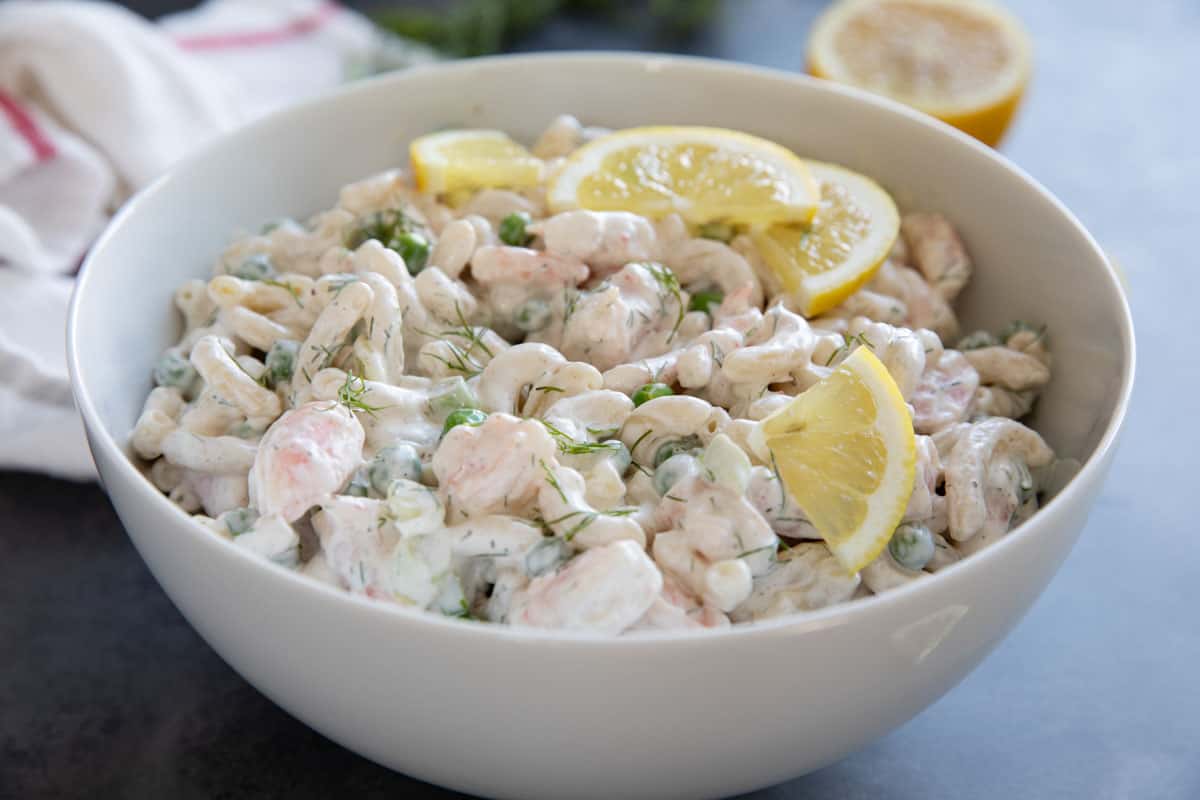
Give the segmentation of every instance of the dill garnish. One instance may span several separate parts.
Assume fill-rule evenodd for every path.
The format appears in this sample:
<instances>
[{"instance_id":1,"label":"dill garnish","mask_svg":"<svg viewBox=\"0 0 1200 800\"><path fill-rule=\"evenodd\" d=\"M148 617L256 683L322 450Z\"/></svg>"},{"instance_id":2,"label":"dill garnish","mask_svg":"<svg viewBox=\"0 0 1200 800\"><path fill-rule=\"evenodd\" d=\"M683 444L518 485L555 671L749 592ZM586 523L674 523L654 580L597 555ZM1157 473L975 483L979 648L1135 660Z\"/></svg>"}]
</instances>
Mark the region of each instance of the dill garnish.
<instances>
[{"instance_id":1,"label":"dill garnish","mask_svg":"<svg viewBox=\"0 0 1200 800\"><path fill-rule=\"evenodd\" d=\"M678 315L666 342L672 341L679 329L686 313L681 294L681 289L678 279L670 269L662 265L652 262L643 262L643 265L659 285L661 310L664 316L667 312L667 296L673 298L678 308Z\"/></svg>"},{"instance_id":2,"label":"dill garnish","mask_svg":"<svg viewBox=\"0 0 1200 800\"><path fill-rule=\"evenodd\" d=\"M554 488L564 503L569 502L565 494L553 473L545 461L539 459L539 463L546 476L547 483Z\"/></svg>"},{"instance_id":3,"label":"dill garnish","mask_svg":"<svg viewBox=\"0 0 1200 800\"><path fill-rule=\"evenodd\" d=\"M371 406L365 402L364 397L369 390L364 379L352 374L348 374L345 380L338 390L337 395L337 402L352 410L362 411L372 416L378 411L388 408L390 406Z\"/></svg>"}]
</instances>

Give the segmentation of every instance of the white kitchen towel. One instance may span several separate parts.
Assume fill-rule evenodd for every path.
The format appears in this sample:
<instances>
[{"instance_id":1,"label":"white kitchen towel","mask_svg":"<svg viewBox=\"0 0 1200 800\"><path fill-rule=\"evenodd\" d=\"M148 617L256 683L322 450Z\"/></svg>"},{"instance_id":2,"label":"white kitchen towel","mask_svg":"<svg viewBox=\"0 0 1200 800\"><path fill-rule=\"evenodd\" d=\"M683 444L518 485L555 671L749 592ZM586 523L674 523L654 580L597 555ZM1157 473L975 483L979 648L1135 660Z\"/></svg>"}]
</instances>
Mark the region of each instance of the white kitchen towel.
<instances>
[{"instance_id":1,"label":"white kitchen towel","mask_svg":"<svg viewBox=\"0 0 1200 800\"><path fill-rule=\"evenodd\" d=\"M72 275L92 239L124 200L198 145L252 117L364 74L432 59L431 50L384 35L362 17L328 0L213 0L154 24L112 4L58 0L8 0L0 4L0 468L31 469L84 480L94 473L78 419L70 404L65 364L63 324Z\"/></svg>"}]
</instances>

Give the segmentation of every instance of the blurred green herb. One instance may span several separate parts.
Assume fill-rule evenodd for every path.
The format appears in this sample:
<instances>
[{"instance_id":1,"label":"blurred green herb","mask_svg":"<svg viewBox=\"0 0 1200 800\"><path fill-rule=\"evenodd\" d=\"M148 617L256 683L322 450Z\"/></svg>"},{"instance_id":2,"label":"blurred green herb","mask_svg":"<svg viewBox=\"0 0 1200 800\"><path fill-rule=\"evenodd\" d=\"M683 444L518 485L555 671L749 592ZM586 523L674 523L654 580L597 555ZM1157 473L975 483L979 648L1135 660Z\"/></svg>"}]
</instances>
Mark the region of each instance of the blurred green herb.
<instances>
[{"instance_id":1,"label":"blurred green herb","mask_svg":"<svg viewBox=\"0 0 1200 800\"><path fill-rule=\"evenodd\" d=\"M614 25L639 30L649 28L659 35L682 38L694 33L712 19L721 0L649 0L632 4L621 0L459 0L451 4L406 4L380 9L372 15L377 24L404 37L431 45L446 55L463 57L485 55L502 51L546 24L558 13L574 13L605 17Z\"/></svg>"}]
</instances>

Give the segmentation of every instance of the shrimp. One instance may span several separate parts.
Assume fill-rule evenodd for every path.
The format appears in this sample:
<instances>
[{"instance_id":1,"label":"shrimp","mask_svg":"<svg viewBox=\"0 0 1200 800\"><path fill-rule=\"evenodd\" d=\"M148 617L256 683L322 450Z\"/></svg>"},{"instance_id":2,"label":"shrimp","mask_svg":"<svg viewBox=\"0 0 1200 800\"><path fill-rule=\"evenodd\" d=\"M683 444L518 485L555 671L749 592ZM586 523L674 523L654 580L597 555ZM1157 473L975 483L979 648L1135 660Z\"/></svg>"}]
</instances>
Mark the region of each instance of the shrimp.
<instances>
[{"instance_id":1,"label":"shrimp","mask_svg":"<svg viewBox=\"0 0 1200 800\"><path fill-rule=\"evenodd\" d=\"M1034 496L1034 484L1028 468L1044 466L1053 459L1054 453L1038 434L1018 422L1002 418L989 418L970 427L957 442L946 461L945 476L950 535L956 542L965 542L980 534L991 540L1000 537L1010 529L1014 516L1028 498Z\"/></svg>"},{"instance_id":2,"label":"shrimp","mask_svg":"<svg viewBox=\"0 0 1200 800\"><path fill-rule=\"evenodd\" d=\"M612 635L622 633L645 615L663 590L663 577L654 563L636 543L624 539L586 551L555 573L536 578L527 587L514 592L508 619L512 625L562 630L586 631Z\"/></svg>"},{"instance_id":3,"label":"shrimp","mask_svg":"<svg viewBox=\"0 0 1200 800\"><path fill-rule=\"evenodd\" d=\"M918 521L933 518L935 511L934 507L937 496L936 489L942 478L942 467L937 447L932 437L917 434L915 438L916 450L916 460L914 488L903 516L904 521Z\"/></svg>"},{"instance_id":4,"label":"shrimp","mask_svg":"<svg viewBox=\"0 0 1200 800\"><path fill-rule=\"evenodd\" d=\"M994 385L1015 392L1038 389L1046 385L1050 379L1050 370L1044 363L1032 355L1003 346L993 346L967 350L962 353L979 374L980 382L985 385Z\"/></svg>"},{"instance_id":5,"label":"shrimp","mask_svg":"<svg viewBox=\"0 0 1200 800\"><path fill-rule=\"evenodd\" d=\"M961 240L951 223L942 215L937 213L910 213L902 216L901 229L911 259L926 279L946 301L953 301L968 281L972 273L972 265Z\"/></svg>"},{"instance_id":6,"label":"shrimp","mask_svg":"<svg viewBox=\"0 0 1200 800\"><path fill-rule=\"evenodd\" d=\"M532 508L545 477L544 469L553 464L558 447L541 423L530 420L522 420L505 413L492 413L480 427L461 425L448 431L433 456L432 467L438 481L438 495L450 510L451 521L495 513L523 515Z\"/></svg>"},{"instance_id":7,"label":"shrimp","mask_svg":"<svg viewBox=\"0 0 1200 800\"><path fill-rule=\"evenodd\" d=\"M895 299L904 308L900 323L912 328L927 328L933 330L944 340L955 338L959 330L959 324L949 301L944 297L915 269L885 261L870 285L870 289Z\"/></svg>"},{"instance_id":8,"label":"shrimp","mask_svg":"<svg viewBox=\"0 0 1200 800\"><path fill-rule=\"evenodd\" d=\"M676 343L685 340L680 334L685 315L685 300L673 275L660 265L633 263L627 265L594 290L580 293L571 311L562 324L560 349L567 358L590 363L603 371L632 360L660 355Z\"/></svg>"},{"instance_id":9,"label":"shrimp","mask_svg":"<svg viewBox=\"0 0 1200 800\"><path fill-rule=\"evenodd\" d=\"M656 253L656 232L648 220L632 213L619 211L599 212L583 210L574 210L558 214L528 228L530 232L541 236L546 252L563 259L587 264L595 276L604 277L631 262L653 260Z\"/></svg>"},{"instance_id":10,"label":"shrimp","mask_svg":"<svg viewBox=\"0 0 1200 800\"><path fill-rule=\"evenodd\" d=\"M484 290L494 317L510 321L522 306L532 299L556 298L585 281L589 273L588 267L581 261L527 248L502 245L488 245L477 248L472 258L471 274Z\"/></svg>"},{"instance_id":11,"label":"shrimp","mask_svg":"<svg viewBox=\"0 0 1200 800\"><path fill-rule=\"evenodd\" d=\"M739 605L751 593L753 576L764 574L770 568L778 541L770 525L745 498L745 494L695 475L672 485L656 513L666 531L655 536L652 551L657 564L708 604L727 612Z\"/></svg>"},{"instance_id":12,"label":"shrimp","mask_svg":"<svg viewBox=\"0 0 1200 800\"><path fill-rule=\"evenodd\" d=\"M375 596L390 595L388 560L398 540L393 526L380 524L384 519L384 504L382 500L335 494L324 499L312 517L312 524L320 542L325 567L335 576L339 585L350 590Z\"/></svg>"},{"instance_id":13,"label":"shrimp","mask_svg":"<svg viewBox=\"0 0 1200 800\"><path fill-rule=\"evenodd\" d=\"M780 554L777 561L770 570L754 580L752 591L729 615L734 622L746 622L817 609L849 600L859 587L860 579L856 573L847 573L836 560L823 542L797 544Z\"/></svg>"},{"instance_id":14,"label":"shrimp","mask_svg":"<svg viewBox=\"0 0 1200 800\"><path fill-rule=\"evenodd\" d=\"M585 496L586 485L580 473L568 467L546 467L546 480L539 489L538 504L541 516L552 531L570 542L576 549L585 550L606 545L614 541L627 540L635 542L641 549L645 549L646 535L637 522L627 516L618 515L612 511L598 510L589 505Z\"/></svg>"},{"instance_id":15,"label":"shrimp","mask_svg":"<svg viewBox=\"0 0 1200 800\"><path fill-rule=\"evenodd\" d=\"M365 438L364 430L353 414L343 405L326 401L313 401L286 412L268 428L258 448L250 474L251 492L255 506L262 515L280 514L286 522L293 522L345 484L359 465Z\"/></svg>"},{"instance_id":16,"label":"shrimp","mask_svg":"<svg viewBox=\"0 0 1200 800\"><path fill-rule=\"evenodd\" d=\"M656 630L718 628L729 627L730 619L724 612L702 603L688 591L676 580L669 575L663 574L663 590L643 616L630 630Z\"/></svg>"},{"instance_id":17,"label":"shrimp","mask_svg":"<svg viewBox=\"0 0 1200 800\"><path fill-rule=\"evenodd\" d=\"M967 418L979 381L979 375L962 354L955 350L946 350L937 361L926 369L909 399L913 409L914 428L918 433L932 434Z\"/></svg>"}]
</instances>

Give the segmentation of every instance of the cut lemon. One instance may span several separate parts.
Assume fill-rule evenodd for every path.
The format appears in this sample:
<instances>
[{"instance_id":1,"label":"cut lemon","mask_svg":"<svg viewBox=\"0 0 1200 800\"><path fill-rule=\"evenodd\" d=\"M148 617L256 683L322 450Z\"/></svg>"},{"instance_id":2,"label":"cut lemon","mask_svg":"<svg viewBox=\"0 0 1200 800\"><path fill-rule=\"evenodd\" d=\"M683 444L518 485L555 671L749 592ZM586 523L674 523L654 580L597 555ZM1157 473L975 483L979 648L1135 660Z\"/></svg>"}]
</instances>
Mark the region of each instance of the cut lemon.
<instances>
[{"instance_id":1,"label":"cut lemon","mask_svg":"<svg viewBox=\"0 0 1200 800\"><path fill-rule=\"evenodd\" d=\"M410 159L419 191L440 193L487 188L517 188L537 185L543 178L544 163L500 130L448 130L416 138L410 145Z\"/></svg>"},{"instance_id":2,"label":"cut lemon","mask_svg":"<svg viewBox=\"0 0 1200 800\"><path fill-rule=\"evenodd\" d=\"M782 146L748 134L717 128L678 126L629 128L599 138L573 152L548 187L547 202L554 213L575 208L628 211L650 217L661 217L676 211L691 224L718 222L752 225L808 221L816 210L819 188L804 162Z\"/></svg>"},{"instance_id":3,"label":"cut lemon","mask_svg":"<svg viewBox=\"0 0 1200 800\"><path fill-rule=\"evenodd\" d=\"M808 161L811 172L820 184L821 203L813 219L807 226L779 225L751 232L754 243L782 289L793 298L796 308L807 317L815 316L834 307L870 280L889 253L899 232L899 213L890 195L872 180L842 167Z\"/></svg>"},{"instance_id":4,"label":"cut lemon","mask_svg":"<svg viewBox=\"0 0 1200 800\"><path fill-rule=\"evenodd\" d=\"M844 0L835 4L816 22L809 40L808 65L812 74L882 94L935 116L992 146L998 143L1016 111L1031 71L1032 49L1024 29L1011 14L985 0Z\"/></svg>"},{"instance_id":5,"label":"cut lemon","mask_svg":"<svg viewBox=\"0 0 1200 800\"><path fill-rule=\"evenodd\" d=\"M786 487L841 564L847 571L856 572L880 555L901 520L914 486L915 446L913 427L902 395L885 367L868 347L860 346L832 373L760 423L751 443L760 456L769 452Z\"/></svg>"}]
</instances>

